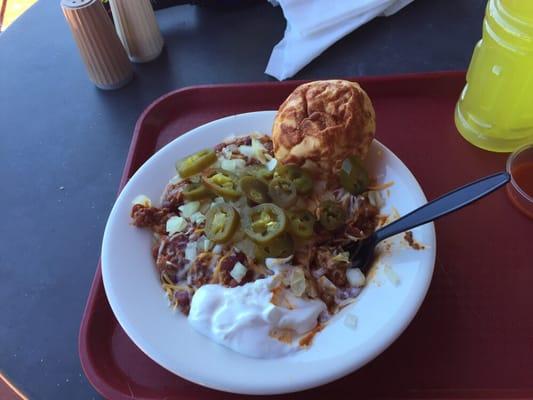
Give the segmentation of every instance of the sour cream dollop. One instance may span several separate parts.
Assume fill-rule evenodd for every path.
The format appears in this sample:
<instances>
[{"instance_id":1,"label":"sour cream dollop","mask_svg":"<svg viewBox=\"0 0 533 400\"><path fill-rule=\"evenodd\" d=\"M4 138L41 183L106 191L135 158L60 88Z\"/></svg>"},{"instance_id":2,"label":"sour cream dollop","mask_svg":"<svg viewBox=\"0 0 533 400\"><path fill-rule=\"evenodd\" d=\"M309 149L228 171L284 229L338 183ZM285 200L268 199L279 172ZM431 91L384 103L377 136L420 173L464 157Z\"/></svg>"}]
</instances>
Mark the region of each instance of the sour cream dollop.
<instances>
[{"instance_id":1,"label":"sour cream dollop","mask_svg":"<svg viewBox=\"0 0 533 400\"><path fill-rule=\"evenodd\" d=\"M269 335L272 331L289 329L294 331L296 336L300 336L313 329L317 324L317 319L320 313L326 310L326 306L322 301L301 299L286 291L285 297L290 304L290 308L275 305L271 303L273 286L276 286L275 275L233 288L227 288L220 285L210 284L203 286L196 291L192 299L188 320L194 329L218 343L247 356L261 358L274 358L283 356L299 349L297 341L290 343L283 342Z\"/></svg>"}]
</instances>

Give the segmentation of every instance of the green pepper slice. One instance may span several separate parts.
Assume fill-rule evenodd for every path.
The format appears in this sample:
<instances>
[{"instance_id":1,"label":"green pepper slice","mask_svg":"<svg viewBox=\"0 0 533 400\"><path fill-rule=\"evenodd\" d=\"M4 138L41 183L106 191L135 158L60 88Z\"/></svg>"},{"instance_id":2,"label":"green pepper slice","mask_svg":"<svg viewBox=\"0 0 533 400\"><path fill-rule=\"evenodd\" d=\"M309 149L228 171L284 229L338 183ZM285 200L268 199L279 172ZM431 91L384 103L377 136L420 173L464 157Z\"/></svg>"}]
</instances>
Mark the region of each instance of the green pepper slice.
<instances>
[{"instance_id":1,"label":"green pepper slice","mask_svg":"<svg viewBox=\"0 0 533 400\"><path fill-rule=\"evenodd\" d=\"M210 190L216 194L223 197L227 199L234 200L238 199L241 195L238 186L237 177L233 174L227 171L219 169L213 169L206 172L202 178L204 185Z\"/></svg>"},{"instance_id":2,"label":"green pepper slice","mask_svg":"<svg viewBox=\"0 0 533 400\"><path fill-rule=\"evenodd\" d=\"M329 231L333 231L341 227L345 223L346 217L346 213L340 204L334 201L325 201L320 204L319 211L319 222L325 229Z\"/></svg>"},{"instance_id":3,"label":"green pepper slice","mask_svg":"<svg viewBox=\"0 0 533 400\"><path fill-rule=\"evenodd\" d=\"M286 227L287 221L284 211L276 205L271 203L264 203L251 208L243 217L243 227L246 235L256 242L261 243L266 243L283 233Z\"/></svg>"},{"instance_id":4,"label":"green pepper slice","mask_svg":"<svg viewBox=\"0 0 533 400\"><path fill-rule=\"evenodd\" d=\"M176 163L176 169L179 175L183 178L187 178L191 176L201 172L215 162L217 159L216 155L214 151L209 149L204 149L181 160Z\"/></svg>"},{"instance_id":5,"label":"green pepper slice","mask_svg":"<svg viewBox=\"0 0 533 400\"><path fill-rule=\"evenodd\" d=\"M269 183L268 188L268 192L273 202L281 207L286 208L292 206L297 200L296 188L295 187L291 180L281 177L276 177Z\"/></svg>"},{"instance_id":6,"label":"green pepper slice","mask_svg":"<svg viewBox=\"0 0 533 400\"><path fill-rule=\"evenodd\" d=\"M256 255L259 260L263 260L266 258L284 258L288 257L294 253L294 243L290 235L285 233L277 237L266 243L258 243L256 249L257 255Z\"/></svg>"},{"instance_id":7,"label":"green pepper slice","mask_svg":"<svg viewBox=\"0 0 533 400\"><path fill-rule=\"evenodd\" d=\"M206 218L205 233L208 239L216 243L224 243L230 240L239 226L240 219L240 215L231 205L223 203L221 204L213 205L207 213Z\"/></svg>"},{"instance_id":8,"label":"green pepper slice","mask_svg":"<svg viewBox=\"0 0 533 400\"><path fill-rule=\"evenodd\" d=\"M185 188L182 193L185 199L185 200L192 201L201 200L210 197L211 193L203 183L189 183Z\"/></svg>"},{"instance_id":9,"label":"green pepper slice","mask_svg":"<svg viewBox=\"0 0 533 400\"><path fill-rule=\"evenodd\" d=\"M243 176L239 182L241 190L247 198L251 201L256 204L266 203L270 201L270 198L268 194L268 186L265 182L258 178L251 176Z\"/></svg>"},{"instance_id":10,"label":"green pepper slice","mask_svg":"<svg viewBox=\"0 0 533 400\"><path fill-rule=\"evenodd\" d=\"M291 234L299 238L304 239L308 239L312 237L314 232L314 224L316 223L316 219L310 211L306 210L295 210L287 213L287 216L289 224L289 230Z\"/></svg>"},{"instance_id":11,"label":"green pepper slice","mask_svg":"<svg viewBox=\"0 0 533 400\"><path fill-rule=\"evenodd\" d=\"M369 176L360 159L355 156L351 156L343 161L339 177L340 177L340 181L344 189L355 195L360 194L366 191L369 184Z\"/></svg>"},{"instance_id":12,"label":"green pepper slice","mask_svg":"<svg viewBox=\"0 0 533 400\"><path fill-rule=\"evenodd\" d=\"M313 182L311 177L308 172L296 165L289 164L287 165L279 165L276 172L279 176L283 177L292 181L295 187L298 194L307 194L311 192L313 187Z\"/></svg>"}]
</instances>

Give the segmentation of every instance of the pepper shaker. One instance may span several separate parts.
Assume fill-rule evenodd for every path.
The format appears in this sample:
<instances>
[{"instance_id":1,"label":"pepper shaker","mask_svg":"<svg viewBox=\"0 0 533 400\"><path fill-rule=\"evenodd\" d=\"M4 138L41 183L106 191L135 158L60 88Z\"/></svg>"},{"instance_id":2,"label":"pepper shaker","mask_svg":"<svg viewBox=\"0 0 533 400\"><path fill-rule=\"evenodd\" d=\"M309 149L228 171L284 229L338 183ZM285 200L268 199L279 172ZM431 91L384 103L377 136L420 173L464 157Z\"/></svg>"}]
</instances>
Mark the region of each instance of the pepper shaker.
<instances>
[{"instance_id":1,"label":"pepper shaker","mask_svg":"<svg viewBox=\"0 0 533 400\"><path fill-rule=\"evenodd\" d=\"M161 53L164 42L159 29L152 6L149 0L110 0L110 4L114 22L117 33L125 48L131 61L138 63L148 62L156 58Z\"/></svg>"}]
</instances>

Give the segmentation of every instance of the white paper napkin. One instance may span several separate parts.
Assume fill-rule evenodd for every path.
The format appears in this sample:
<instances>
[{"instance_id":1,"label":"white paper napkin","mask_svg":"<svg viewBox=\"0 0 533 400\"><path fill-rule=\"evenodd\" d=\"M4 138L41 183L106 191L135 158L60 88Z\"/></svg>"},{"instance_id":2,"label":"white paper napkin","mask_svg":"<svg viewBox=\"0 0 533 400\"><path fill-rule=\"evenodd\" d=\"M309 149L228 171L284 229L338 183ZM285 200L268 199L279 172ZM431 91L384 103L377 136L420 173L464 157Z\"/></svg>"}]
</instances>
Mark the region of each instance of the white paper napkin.
<instances>
[{"instance_id":1,"label":"white paper napkin","mask_svg":"<svg viewBox=\"0 0 533 400\"><path fill-rule=\"evenodd\" d=\"M278 79L283 80L291 77L330 46L341 38L377 16L390 16L414 0L269 0L272 4L281 6L287 22L284 38L274 47L268 64L265 73Z\"/></svg>"}]
</instances>

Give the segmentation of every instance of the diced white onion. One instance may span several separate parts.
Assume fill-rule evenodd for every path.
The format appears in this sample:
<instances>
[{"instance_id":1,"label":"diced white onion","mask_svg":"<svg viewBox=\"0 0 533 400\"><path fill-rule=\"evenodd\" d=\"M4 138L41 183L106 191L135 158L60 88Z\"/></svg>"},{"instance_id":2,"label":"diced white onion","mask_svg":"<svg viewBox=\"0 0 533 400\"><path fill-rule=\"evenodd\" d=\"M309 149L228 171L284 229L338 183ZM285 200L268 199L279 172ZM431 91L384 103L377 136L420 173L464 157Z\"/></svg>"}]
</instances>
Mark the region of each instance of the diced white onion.
<instances>
[{"instance_id":1,"label":"diced white onion","mask_svg":"<svg viewBox=\"0 0 533 400\"><path fill-rule=\"evenodd\" d=\"M231 160L223 158L220 162L221 168L227 171L234 172L236 168L235 162L234 161L236 160Z\"/></svg>"},{"instance_id":2,"label":"diced white onion","mask_svg":"<svg viewBox=\"0 0 533 400\"><path fill-rule=\"evenodd\" d=\"M203 223L206 219L205 215L198 211L198 212L193 213L190 217L191 222L198 224L199 224Z\"/></svg>"},{"instance_id":3,"label":"diced white onion","mask_svg":"<svg viewBox=\"0 0 533 400\"><path fill-rule=\"evenodd\" d=\"M267 162L265 155L266 149L260 141L256 138L252 138L251 142L251 146L241 145L239 148L240 153L250 158L254 158L261 162L262 164L266 164Z\"/></svg>"},{"instance_id":4,"label":"diced white onion","mask_svg":"<svg viewBox=\"0 0 533 400\"><path fill-rule=\"evenodd\" d=\"M348 281L351 287L361 287L365 285L366 279L364 275L359 268L351 268L347 270L346 275Z\"/></svg>"},{"instance_id":5,"label":"diced white onion","mask_svg":"<svg viewBox=\"0 0 533 400\"><path fill-rule=\"evenodd\" d=\"M197 244L197 251L200 252L206 252L212 249L212 242L204 236L202 236L198 239Z\"/></svg>"},{"instance_id":6,"label":"diced white onion","mask_svg":"<svg viewBox=\"0 0 533 400\"><path fill-rule=\"evenodd\" d=\"M224 198L220 197L215 197L212 202L212 205L221 204L225 202Z\"/></svg>"},{"instance_id":7,"label":"diced white onion","mask_svg":"<svg viewBox=\"0 0 533 400\"><path fill-rule=\"evenodd\" d=\"M286 258L266 258L265 261L265 266L272 271L277 273L287 269L291 264L290 262L291 262L293 256L292 255Z\"/></svg>"},{"instance_id":8,"label":"diced white onion","mask_svg":"<svg viewBox=\"0 0 533 400\"><path fill-rule=\"evenodd\" d=\"M254 152L255 158L259 160L261 163L266 164L267 161L264 154L266 151L266 149L263 145L258 139L254 138L252 138L251 147L253 148Z\"/></svg>"},{"instance_id":9,"label":"diced white onion","mask_svg":"<svg viewBox=\"0 0 533 400\"><path fill-rule=\"evenodd\" d=\"M377 191L373 190L368 192L368 197L370 204L374 206L379 208L383 207L383 199L380 191Z\"/></svg>"},{"instance_id":10,"label":"diced white onion","mask_svg":"<svg viewBox=\"0 0 533 400\"><path fill-rule=\"evenodd\" d=\"M243 155L247 157L252 158L254 157L254 151L252 147L250 146L245 145L241 145L240 147L239 145L239 152Z\"/></svg>"},{"instance_id":11,"label":"diced white onion","mask_svg":"<svg viewBox=\"0 0 533 400\"><path fill-rule=\"evenodd\" d=\"M384 266L384 271L387 277L393 285L398 286L400 283L400 279L397 273L392 269L390 265L386 264Z\"/></svg>"},{"instance_id":12,"label":"diced white onion","mask_svg":"<svg viewBox=\"0 0 533 400\"><path fill-rule=\"evenodd\" d=\"M235 243L235 247L242 252L248 257L252 259L255 258L255 246L253 242L249 239L248 238L244 238L244 239L239 241Z\"/></svg>"},{"instance_id":13,"label":"diced white onion","mask_svg":"<svg viewBox=\"0 0 533 400\"><path fill-rule=\"evenodd\" d=\"M219 228L217 227L222 227L226 224L227 216L221 212L218 212L214 214L214 216L212 220L213 227Z\"/></svg>"},{"instance_id":14,"label":"diced white onion","mask_svg":"<svg viewBox=\"0 0 533 400\"><path fill-rule=\"evenodd\" d=\"M200 206L200 202L198 201L192 201L184 204L178 207L179 211L181 212L181 216L186 218L190 218L193 214L199 210Z\"/></svg>"},{"instance_id":15,"label":"diced white onion","mask_svg":"<svg viewBox=\"0 0 533 400\"><path fill-rule=\"evenodd\" d=\"M217 254L221 254L222 252L223 246L220 244L216 244L218 245L215 245L213 249L213 253Z\"/></svg>"},{"instance_id":16,"label":"diced white onion","mask_svg":"<svg viewBox=\"0 0 533 400\"><path fill-rule=\"evenodd\" d=\"M247 268L241 263L239 262L238 261L230 272L230 274L234 280L240 283L242 279L243 279L247 272Z\"/></svg>"},{"instance_id":17,"label":"diced white onion","mask_svg":"<svg viewBox=\"0 0 533 400\"><path fill-rule=\"evenodd\" d=\"M236 170L244 168L246 164L245 160L241 159L233 159L229 160L224 158L221 162L221 168L223 169L231 172L235 172Z\"/></svg>"},{"instance_id":18,"label":"diced white onion","mask_svg":"<svg viewBox=\"0 0 533 400\"><path fill-rule=\"evenodd\" d=\"M277 164L277 160L274 158L273 158L268 161L266 165L266 166L269 171L273 171L276 168Z\"/></svg>"},{"instance_id":19,"label":"diced white onion","mask_svg":"<svg viewBox=\"0 0 533 400\"><path fill-rule=\"evenodd\" d=\"M189 260L190 261L194 261L197 255L197 243L195 242L188 242L186 247L185 250L185 259Z\"/></svg>"},{"instance_id":20,"label":"diced white onion","mask_svg":"<svg viewBox=\"0 0 533 400\"><path fill-rule=\"evenodd\" d=\"M230 147L226 146L222 151L223 157L227 158L225 159L230 159L232 155L232 151ZM220 161L220 158L219 159Z\"/></svg>"},{"instance_id":21,"label":"diced white onion","mask_svg":"<svg viewBox=\"0 0 533 400\"><path fill-rule=\"evenodd\" d=\"M171 184L175 184L181 181L182 179L180 175L178 174L176 175L169 180L170 185Z\"/></svg>"},{"instance_id":22,"label":"diced white onion","mask_svg":"<svg viewBox=\"0 0 533 400\"><path fill-rule=\"evenodd\" d=\"M145 195L139 195L135 197L132 202L133 205L142 205L146 207L151 207L151 200Z\"/></svg>"},{"instance_id":23,"label":"diced white onion","mask_svg":"<svg viewBox=\"0 0 533 400\"><path fill-rule=\"evenodd\" d=\"M187 223L183 217L178 216L174 216L170 218L169 218L166 223L166 231L167 231L169 235L171 235L175 233L183 231L186 227Z\"/></svg>"},{"instance_id":24,"label":"diced white onion","mask_svg":"<svg viewBox=\"0 0 533 400\"><path fill-rule=\"evenodd\" d=\"M352 329L355 329L357 326L357 316L353 314L347 314L344 320L344 324L348 327Z\"/></svg>"}]
</instances>

